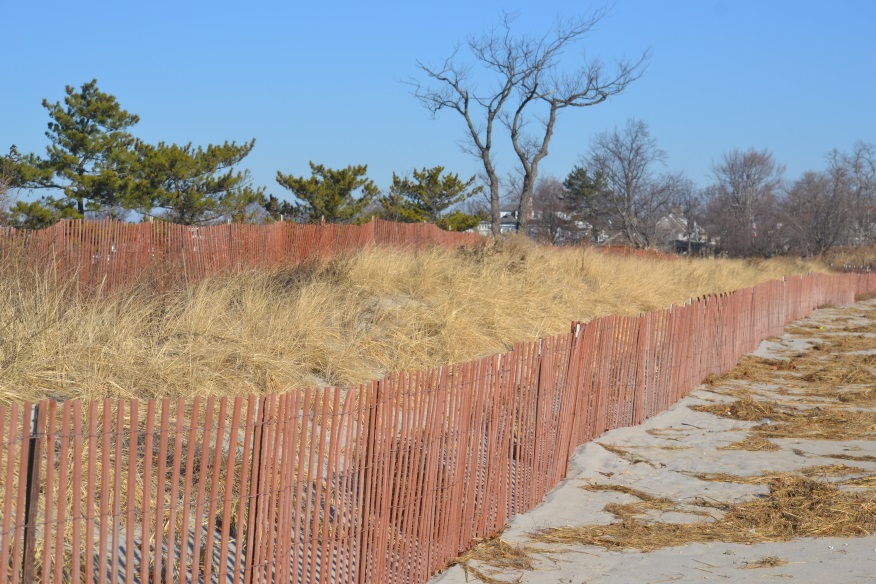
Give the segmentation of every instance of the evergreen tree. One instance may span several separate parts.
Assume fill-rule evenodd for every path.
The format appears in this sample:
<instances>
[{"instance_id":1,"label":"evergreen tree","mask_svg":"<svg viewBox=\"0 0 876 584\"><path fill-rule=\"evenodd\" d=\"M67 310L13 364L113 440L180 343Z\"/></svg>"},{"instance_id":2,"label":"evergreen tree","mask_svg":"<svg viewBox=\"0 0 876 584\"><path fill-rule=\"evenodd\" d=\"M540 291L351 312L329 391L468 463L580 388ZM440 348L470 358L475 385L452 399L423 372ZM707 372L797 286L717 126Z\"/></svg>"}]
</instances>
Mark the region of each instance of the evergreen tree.
<instances>
[{"instance_id":1,"label":"evergreen tree","mask_svg":"<svg viewBox=\"0 0 876 584\"><path fill-rule=\"evenodd\" d=\"M138 144L137 182L134 190L139 200L144 202L143 211L150 211L155 208L163 210L162 217L174 222L185 224L204 224L226 219L235 222L246 222L252 213L251 206L263 203L263 189L254 189L249 186L249 171L235 171L233 167L249 154L254 146L255 140L239 145L234 142L194 148L191 143L183 146L161 142L157 145Z\"/></svg>"},{"instance_id":2,"label":"evergreen tree","mask_svg":"<svg viewBox=\"0 0 876 584\"><path fill-rule=\"evenodd\" d=\"M294 206L295 218L303 222L317 222L321 221L346 223L355 221L374 198L378 195L379 191L374 182L366 178L367 165L349 166L342 169L332 169L310 162L312 176L309 178L286 175L278 171L277 182L292 193L301 203Z\"/></svg>"},{"instance_id":3,"label":"evergreen tree","mask_svg":"<svg viewBox=\"0 0 876 584\"><path fill-rule=\"evenodd\" d=\"M595 226L599 225L606 213L605 206L606 187L604 178L594 175L586 168L576 165L563 182L565 193L564 197L572 208L576 211L579 216Z\"/></svg>"},{"instance_id":4,"label":"evergreen tree","mask_svg":"<svg viewBox=\"0 0 876 584\"><path fill-rule=\"evenodd\" d=\"M123 110L114 96L100 91L96 79L82 85L78 91L72 86L65 87L64 105L43 100L42 104L48 111L51 120L46 135L50 141L45 158L30 154L21 157L15 187L33 189L49 189L62 192L62 197L46 197L40 205L43 210L28 204L30 210L45 218L45 210L76 208L73 216L82 217L87 210L98 210L105 206L131 206L132 167L135 162L133 147L135 140L128 130L140 120L138 116Z\"/></svg>"},{"instance_id":5,"label":"evergreen tree","mask_svg":"<svg viewBox=\"0 0 876 584\"><path fill-rule=\"evenodd\" d=\"M0 157L0 223L4 224L8 223L10 218L9 211L11 200L9 191L18 180L20 161L20 156L15 145L12 145L8 154Z\"/></svg>"},{"instance_id":6,"label":"evergreen tree","mask_svg":"<svg viewBox=\"0 0 876 584\"><path fill-rule=\"evenodd\" d=\"M18 201L10 207L8 214L8 223L14 227L30 229L40 229L48 227L63 219L72 219L83 218L77 211L75 201L50 198L44 198L43 200L30 202Z\"/></svg>"},{"instance_id":7,"label":"evergreen tree","mask_svg":"<svg viewBox=\"0 0 876 584\"><path fill-rule=\"evenodd\" d=\"M481 219L476 216L466 214L458 210L448 215L444 214L447 209L466 200L483 190L481 186L475 187L476 177L472 177L467 181L461 180L457 174L444 173L444 167L437 166L413 171L412 177L400 177L393 173L393 181L388 194L381 199L382 216L387 219L404 222L427 222L434 223L445 229L463 231L478 224Z\"/></svg>"},{"instance_id":8,"label":"evergreen tree","mask_svg":"<svg viewBox=\"0 0 876 584\"><path fill-rule=\"evenodd\" d=\"M262 206L267 214L269 221L288 220L294 220L295 215L296 213L294 205L287 201L283 200L282 201L273 195L269 195L269 196Z\"/></svg>"}]
</instances>

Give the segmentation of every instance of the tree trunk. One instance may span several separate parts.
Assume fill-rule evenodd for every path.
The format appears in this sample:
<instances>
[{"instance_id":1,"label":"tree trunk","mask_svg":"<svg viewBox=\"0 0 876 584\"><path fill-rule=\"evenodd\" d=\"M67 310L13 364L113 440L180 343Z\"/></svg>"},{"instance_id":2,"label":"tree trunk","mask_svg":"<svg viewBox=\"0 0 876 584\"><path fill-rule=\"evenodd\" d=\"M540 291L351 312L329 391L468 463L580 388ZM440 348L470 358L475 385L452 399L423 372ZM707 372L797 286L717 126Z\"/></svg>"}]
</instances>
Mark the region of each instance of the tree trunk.
<instances>
[{"instance_id":1,"label":"tree trunk","mask_svg":"<svg viewBox=\"0 0 876 584\"><path fill-rule=\"evenodd\" d=\"M491 199L491 230L493 235L497 237L501 235L501 213L499 189L499 185L497 180L491 177L490 183Z\"/></svg>"},{"instance_id":2,"label":"tree trunk","mask_svg":"<svg viewBox=\"0 0 876 584\"><path fill-rule=\"evenodd\" d=\"M491 231L493 236L497 237L501 235L501 218L500 189L499 180L491 161L488 149L481 149L481 155L487 177L490 190Z\"/></svg>"},{"instance_id":3,"label":"tree trunk","mask_svg":"<svg viewBox=\"0 0 876 584\"><path fill-rule=\"evenodd\" d=\"M529 173L524 174L517 216L517 231L526 234L527 225L532 198L537 176L537 169L534 165Z\"/></svg>"}]
</instances>

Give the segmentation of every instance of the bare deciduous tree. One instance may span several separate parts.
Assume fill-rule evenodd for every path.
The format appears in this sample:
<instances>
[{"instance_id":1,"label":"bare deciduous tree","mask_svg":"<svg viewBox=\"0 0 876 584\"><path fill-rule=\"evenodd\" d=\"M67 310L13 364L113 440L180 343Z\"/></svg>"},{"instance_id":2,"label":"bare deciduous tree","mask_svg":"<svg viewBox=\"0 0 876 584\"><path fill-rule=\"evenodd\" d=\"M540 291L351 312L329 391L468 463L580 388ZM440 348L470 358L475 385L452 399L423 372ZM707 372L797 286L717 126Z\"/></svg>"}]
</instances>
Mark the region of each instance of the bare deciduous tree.
<instances>
[{"instance_id":1,"label":"bare deciduous tree","mask_svg":"<svg viewBox=\"0 0 876 584\"><path fill-rule=\"evenodd\" d=\"M710 226L721 237L722 249L734 255L767 254L781 244L777 232L781 226L777 218L776 202L782 182L783 166L777 164L769 151L751 149L744 152L737 150L724 154L720 162L713 166L714 183L706 190L708 201L707 210Z\"/></svg>"},{"instance_id":2,"label":"bare deciduous tree","mask_svg":"<svg viewBox=\"0 0 876 584\"><path fill-rule=\"evenodd\" d=\"M611 229L620 231L630 244L651 247L655 244L657 222L684 193L690 189L689 182L682 174L655 174L654 167L665 163L666 153L658 147L647 126L643 121L630 119L623 128L599 134L593 139L589 153L582 162L593 176L599 177L603 190L593 201L597 208L589 210L591 215L601 216L603 225L610 223Z\"/></svg>"},{"instance_id":3,"label":"bare deciduous tree","mask_svg":"<svg viewBox=\"0 0 876 584\"><path fill-rule=\"evenodd\" d=\"M499 26L479 36L468 37L465 46L483 75L490 78L489 89L481 90L477 84L482 78L473 74L473 67L459 60L460 46L441 65L433 67L418 61L417 65L427 78L428 86L413 79L414 94L433 115L445 109L457 112L464 120L466 128L465 150L483 162L490 198L493 234L500 234L500 182L494 159L494 131L498 122L509 131L512 145L521 165L522 182L517 226L524 229L540 162L546 157L559 111L569 107L585 107L598 104L619 93L642 75L648 58L647 52L634 61L618 61L611 69L598 60L584 61L573 73L560 69L563 52L582 39L606 16L606 9L599 9L584 17L559 23L551 33L538 38L514 33L512 26L514 18L505 13Z\"/></svg>"},{"instance_id":4,"label":"bare deciduous tree","mask_svg":"<svg viewBox=\"0 0 876 584\"><path fill-rule=\"evenodd\" d=\"M876 243L876 214L873 209L876 205L876 145L862 142L857 142L850 153L843 153L835 150L828 154L829 168L828 172L840 178L847 184L848 192L850 243L857 245L864 245Z\"/></svg>"},{"instance_id":5,"label":"bare deciduous tree","mask_svg":"<svg viewBox=\"0 0 876 584\"><path fill-rule=\"evenodd\" d=\"M783 203L784 210L783 219L789 226L791 233L791 243L797 252L807 255L817 255L847 241L850 228L850 185L845 176L838 168L832 168L824 173L808 171L790 187Z\"/></svg>"}]
</instances>

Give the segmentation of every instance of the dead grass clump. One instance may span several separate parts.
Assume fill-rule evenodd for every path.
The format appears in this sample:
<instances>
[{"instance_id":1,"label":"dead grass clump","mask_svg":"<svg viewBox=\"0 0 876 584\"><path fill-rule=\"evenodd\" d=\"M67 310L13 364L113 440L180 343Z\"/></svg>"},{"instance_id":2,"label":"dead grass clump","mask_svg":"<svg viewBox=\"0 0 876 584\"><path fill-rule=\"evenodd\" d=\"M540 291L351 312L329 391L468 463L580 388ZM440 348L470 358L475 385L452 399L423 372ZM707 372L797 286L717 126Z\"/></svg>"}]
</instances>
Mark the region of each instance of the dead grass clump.
<instances>
[{"instance_id":1,"label":"dead grass clump","mask_svg":"<svg viewBox=\"0 0 876 584\"><path fill-rule=\"evenodd\" d=\"M776 451L781 449L780 447L763 436L755 434L752 434L744 439L719 448L719 450L733 450L756 451Z\"/></svg>"},{"instance_id":2,"label":"dead grass clump","mask_svg":"<svg viewBox=\"0 0 876 584\"><path fill-rule=\"evenodd\" d=\"M630 450L613 445L597 442L597 444L606 450L633 464L644 463L656 468L657 466L652 462Z\"/></svg>"},{"instance_id":3,"label":"dead grass clump","mask_svg":"<svg viewBox=\"0 0 876 584\"><path fill-rule=\"evenodd\" d=\"M761 475L748 476L742 475L736 475L728 473L684 473L703 481L716 482L722 482L753 485L762 484L767 484L778 476L778 473L773 473Z\"/></svg>"},{"instance_id":4,"label":"dead grass clump","mask_svg":"<svg viewBox=\"0 0 876 584\"><path fill-rule=\"evenodd\" d=\"M842 464L834 464L830 465L819 465L804 468L800 470L801 474L808 477L831 477L865 473L868 471L860 467L849 466Z\"/></svg>"},{"instance_id":5,"label":"dead grass clump","mask_svg":"<svg viewBox=\"0 0 876 584\"><path fill-rule=\"evenodd\" d=\"M680 428L670 427L665 428L653 428L646 430L647 434L660 438L677 441L681 439L679 435L680 432L684 433L684 430Z\"/></svg>"},{"instance_id":6,"label":"dead grass clump","mask_svg":"<svg viewBox=\"0 0 876 584\"><path fill-rule=\"evenodd\" d=\"M849 410L827 407L815 407L797 410L766 400L755 400L747 393L741 400L727 404L694 405L689 407L694 410L743 421L758 421L766 419L770 422L753 427L752 431L766 438L793 438L837 440L867 439L876 434L876 412Z\"/></svg>"},{"instance_id":7,"label":"dead grass clump","mask_svg":"<svg viewBox=\"0 0 876 584\"><path fill-rule=\"evenodd\" d=\"M532 534L536 542L556 544L582 544L597 545L610 549L636 549L647 551L697 542L721 541L731 543L753 543L769 541L785 541L800 537L847 537L868 535L876 531L876 496L873 492L857 493L846 492L830 484L795 475L784 474L769 477L769 496L753 501L729 506L723 517L715 521L684 524L657 522L645 522L629 515L613 524L545 529Z\"/></svg>"},{"instance_id":8,"label":"dead grass clump","mask_svg":"<svg viewBox=\"0 0 876 584\"><path fill-rule=\"evenodd\" d=\"M863 384L872 384L876 383L876 378L870 370L856 363L846 363L837 363L822 367L801 377L803 381L815 383L825 383L833 385Z\"/></svg>"},{"instance_id":9,"label":"dead grass clump","mask_svg":"<svg viewBox=\"0 0 876 584\"><path fill-rule=\"evenodd\" d=\"M722 522L738 529L751 529L765 541L791 539L797 537L847 537L868 535L876 531L876 493L854 493L846 492L831 484L793 475L783 475L775 478L770 485L770 492L767 498L741 504L729 510Z\"/></svg>"},{"instance_id":10,"label":"dead grass clump","mask_svg":"<svg viewBox=\"0 0 876 584\"><path fill-rule=\"evenodd\" d=\"M705 405L698 405L688 406L693 410L742 421L760 421L765 418L774 421L790 420L794 417L777 409L776 404L766 401L753 399L750 394L745 394L742 398L734 402Z\"/></svg>"},{"instance_id":11,"label":"dead grass clump","mask_svg":"<svg viewBox=\"0 0 876 584\"><path fill-rule=\"evenodd\" d=\"M824 335L820 340L829 346L833 351L842 352L866 351L876 348L876 338L867 335L839 334L834 334L830 335Z\"/></svg>"},{"instance_id":12,"label":"dead grass clump","mask_svg":"<svg viewBox=\"0 0 876 584\"><path fill-rule=\"evenodd\" d=\"M837 408L824 408L817 407L804 410L783 423L757 426L753 430L768 438L787 438L833 440L845 440L868 439L876 435L876 411L866 411L844 410Z\"/></svg>"},{"instance_id":13,"label":"dead grass clump","mask_svg":"<svg viewBox=\"0 0 876 584\"><path fill-rule=\"evenodd\" d=\"M876 328L869 324L865 325L858 325L846 326L842 328L842 332L857 333L872 333L876 332Z\"/></svg>"},{"instance_id":14,"label":"dead grass clump","mask_svg":"<svg viewBox=\"0 0 876 584\"><path fill-rule=\"evenodd\" d=\"M766 383L775 383L780 372L793 372L797 370L797 364L794 360L768 359L750 355L745 355L740 360L736 367L729 372L715 379L712 384L718 381L729 379L743 380Z\"/></svg>"},{"instance_id":15,"label":"dead grass clump","mask_svg":"<svg viewBox=\"0 0 876 584\"><path fill-rule=\"evenodd\" d=\"M713 387L722 383L729 378L726 373L722 374L710 373L703 379L702 384L707 385Z\"/></svg>"},{"instance_id":16,"label":"dead grass clump","mask_svg":"<svg viewBox=\"0 0 876 584\"><path fill-rule=\"evenodd\" d=\"M860 405L876 403L876 390L872 389L862 390L864 391L851 391L843 392L838 394L838 400L843 403Z\"/></svg>"},{"instance_id":17,"label":"dead grass clump","mask_svg":"<svg viewBox=\"0 0 876 584\"><path fill-rule=\"evenodd\" d=\"M749 562L744 565L743 569L753 569L770 568L783 566L789 563L785 560L776 556L768 556L752 562Z\"/></svg>"},{"instance_id":18,"label":"dead grass clump","mask_svg":"<svg viewBox=\"0 0 876 584\"><path fill-rule=\"evenodd\" d=\"M859 462L876 462L876 456L864 455L851 455L841 453L835 454L820 455L826 458L831 458L843 460L847 460Z\"/></svg>"},{"instance_id":19,"label":"dead grass clump","mask_svg":"<svg viewBox=\"0 0 876 584\"><path fill-rule=\"evenodd\" d=\"M673 501L667 498L657 497L641 490L624 485L616 485L600 483L588 483L579 488L590 491L607 491L624 493L655 506L651 508L663 509L668 508L674 505Z\"/></svg>"},{"instance_id":20,"label":"dead grass clump","mask_svg":"<svg viewBox=\"0 0 876 584\"><path fill-rule=\"evenodd\" d=\"M876 488L876 475L868 475L870 476L859 477L842 480L839 484L847 486L862 487L870 489Z\"/></svg>"},{"instance_id":21,"label":"dead grass clump","mask_svg":"<svg viewBox=\"0 0 876 584\"><path fill-rule=\"evenodd\" d=\"M470 549L450 562L449 566L458 565L466 572L466 576L471 575L487 584L507 584L507 581L498 579L480 569L473 564L475 562L483 564L500 571L516 570L521 571L534 569L534 560L527 548L520 546L513 546L499 537L480 540Z\"/></svg>"}]
</instances>

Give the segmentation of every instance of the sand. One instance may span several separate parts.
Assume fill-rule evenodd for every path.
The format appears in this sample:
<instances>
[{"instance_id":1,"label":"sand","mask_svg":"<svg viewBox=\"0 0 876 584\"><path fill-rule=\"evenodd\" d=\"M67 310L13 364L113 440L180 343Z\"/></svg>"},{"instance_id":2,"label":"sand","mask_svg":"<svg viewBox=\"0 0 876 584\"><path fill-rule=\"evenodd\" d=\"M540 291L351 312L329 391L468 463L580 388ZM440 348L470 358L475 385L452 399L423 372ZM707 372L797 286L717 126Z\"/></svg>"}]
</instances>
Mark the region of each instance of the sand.
<instances>
[{"instance_id":1,"label":"sand","mask_svg":"<svg viewBox=\"0 0 876 584\"><path fill-rule=\"evenodd\" d=\"M587 583L749 581L846 582L876 581L876 534L857 537L807 537L786 541L745 544L716 541L694 543L644 552L634 548L610 550L601 545L539 543L534 535L546 529L618 523L618 517L605 509L608 504L641 504L641 498L615 490L590 490L581 487L600 485L599 489L632 489L672 501L668 508L644 510L635 517L638 521L682 524L720 520L724 507L769 496L768 479L756 484L702 480L693 475L719 473L747 477L780 472L799 473L804 469L843 464L854 468L812 477L854 491L839 481L876 474L876 430L849 440L842 430L829 439L808 439L804 437L768 438L776 450L751 451L725 448L755 434L763 439L779 422L772 420L742 421L691 409L696 406L730 403L746 395L797 409L835 406L840 402L801 393L798 372L777 370L774 379L725 379L700 387L665 412L640 425L612 431L574 451L567 479L550 492L539 506L527 513L513 517L500 537L508 544L525 548L533 560L534 570L498 568L486 562L471 561L468 565L496 581L530 583ZM846 308L817 310L810 318L791 324L783 338L764 341L753 355L788 363L804 357L829 361L844 351L831 348L831 339L846 335L856 336L856 346L846 354L871 355L876 347L876 336L864 330L876 328L876 301L870 300ZM474 571L455 565L433 579L432 584L452 584L479 581ZM868 404L839 404L843 408L859 411L876 410L875 401ZM873 386L836 386L840 391L873 390Z\"/></svg>"}]
</instances>

